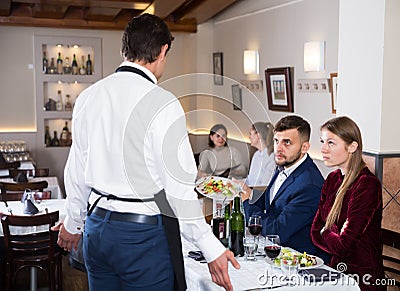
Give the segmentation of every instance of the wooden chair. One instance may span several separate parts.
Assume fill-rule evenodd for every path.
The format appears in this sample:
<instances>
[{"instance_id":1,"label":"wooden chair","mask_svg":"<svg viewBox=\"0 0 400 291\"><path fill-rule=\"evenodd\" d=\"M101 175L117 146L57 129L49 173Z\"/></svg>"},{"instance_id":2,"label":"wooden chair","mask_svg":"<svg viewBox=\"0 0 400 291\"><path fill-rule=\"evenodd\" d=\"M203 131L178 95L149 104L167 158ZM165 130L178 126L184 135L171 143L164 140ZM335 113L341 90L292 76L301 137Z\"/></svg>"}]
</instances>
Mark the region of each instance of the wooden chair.
<instances>
[{"instance_id":1,"label":"wooden chair","mask_svg":"<svg viewBox=\"0 0 400 291\"><path fill-rule=\"evenodd\" d=\"M34 169L10 169L9 172L11 178L14 178L21 172L25 173L28 177L48 177L49 175L49 168L36 168Z\"/></svg>"},{"instance_id":2,"label":"wooden chair","mask_svg":"<svg viewBox=\"0 0 400 291\"><path fill-rule=\"evenodd\" d=\"M56 245L57 237L57 232L52 231L51 228L59 219L59 211L38 215L28 216L4 215L1 219L4 235L4 240L6 255L6 291L12 290L19 271L25 268L34 267L42 271L47 273L49 286L49 290L56 291L56 283L58 283L58 290L62 291L62 253L60 248ZM21 235L10 233L10 226L41 226L46 224L46 230L34 233Z\"/></svg>"},{"instance_id":3,"label":"wooden chair","mask_svg":"<svg viewBox=\"0 0 400 291\"><path fill-rule=\"evenodd\" d=\"M384 247L384 253L382 256L384 264L385 275L389 278L392 278L396 280L395 285L400 288L400 233L396 232L386 229L382 229L382 240ZM388 255L390 251L393 255Z\"/></svg>"},{"instance_id":4,"label":"wooden chair","mask_svg":"<svg viewBox=\"0 0 400 291\"><path fill-rule=\"evenodd\" d=\"M17 183L7 182L0 182L0 187L2 199L4 201L16 201L21 200L22 197L24 193L25 189L29 189L33 191L43 191L46 187L47 189L48 185L47 181L38 181L36 182Z\"/></svg>"},{"instance_id":5,"label":"wooden chair","mask_svg":"<svg viewBox=\"0 0 400 291\"><path fill-rule=\"evenodd\" d=\"M9 171L13 169L18 169L20 166L20 162L18 161L14 162L10 162L0 163L0 170L9 170ZM4 176L0 176L3 177L10 177L10 175L2 175Z\"/></svg>"}]
</instances>

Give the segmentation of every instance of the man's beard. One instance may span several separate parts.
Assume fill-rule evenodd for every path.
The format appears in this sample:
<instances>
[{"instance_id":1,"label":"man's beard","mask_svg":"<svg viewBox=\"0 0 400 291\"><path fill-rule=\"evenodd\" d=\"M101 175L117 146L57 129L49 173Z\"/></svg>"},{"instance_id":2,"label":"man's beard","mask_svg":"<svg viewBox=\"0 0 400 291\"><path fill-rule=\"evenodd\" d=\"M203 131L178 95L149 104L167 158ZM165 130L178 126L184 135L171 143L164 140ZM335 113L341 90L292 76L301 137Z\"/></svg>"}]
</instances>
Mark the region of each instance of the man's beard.
<instances>
[{"instance_id":1,"label":"man's beard","mask_svg":"<svg viewBox=\"0 0 400 291\"><path fill-rule=\"evenodd\" d=\"M291 166L297 162L300 158L302 153L301 154L301 149L297 154L296 156L289 160L284 161L286 162L280 163L275 163L279 166L282 166L286 168L287 168Z\"/></svg>"}]
</instances>

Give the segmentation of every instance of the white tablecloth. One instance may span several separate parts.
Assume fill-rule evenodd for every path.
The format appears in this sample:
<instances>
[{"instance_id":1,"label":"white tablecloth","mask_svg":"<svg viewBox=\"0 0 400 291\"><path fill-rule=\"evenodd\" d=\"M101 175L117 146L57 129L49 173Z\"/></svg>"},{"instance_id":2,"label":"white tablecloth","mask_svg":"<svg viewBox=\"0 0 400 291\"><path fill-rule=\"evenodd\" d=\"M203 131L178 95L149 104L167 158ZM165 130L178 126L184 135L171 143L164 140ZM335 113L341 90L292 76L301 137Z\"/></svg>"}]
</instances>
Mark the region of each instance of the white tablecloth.
<instances>
[{"instance_id":1,"label":"white tablecloth","mask_svg":"<svg viewBox=\"0 0 400 291\"><path fill-rule=\"evenodd\" d=\"M64 220L66 213L64 209L66 199L50 199L48 200L42 200L40 204L36 204L36 207L39 209L40 213L45 213L47 207L48 212L53 212L59 210L59 216L60 220ZM0 212L9 213L9 208L14 215L23 215L23 204L19 201L12 201L8 202L8 209L5 205L5 203L0 201ZM35 227L14 227L9 229L13 233L25 234L40 231L43 227L39 228ZM3 231L1 223L0 226L0 236L3 236Z\"/></svg>"},{"instance_id":2,"label":"white tablecloth","mask_svg":"<svg viewBox=\"0 0 400 291\"><path fill-rule=\"evenodd\" d=\"M247 261L243 258L237 258L242 267L238 271L229 264L229 273L234 291L243 290L259 290L274 286L279 290L288 290L296 291L303 290L305 291L310 289L317 290L341 290L355 291L360 290L358 286L352 278L346 276L338 282L310 283L302 277L298 277L296 286L282 286L284 280L278 279L278 277L282 278L283 273L280 269L268 266L262 257L258 257L257 261ZM212 282L209 272L207 264L198 262L188 257L188 251L198 250L195 246L182 239L184 259L185 263L185 273L187 285L187 290L194 291L194 290L205 291L218 291L225 290ZM270 271L277 277L271 282L266 282L261 281L262 284L258 283L258 278L261 274L265 274L265 270ZM324 265L323 268L332 269Z\"/></svg>"},{"instance_id":3,"label":"white tablecloth","mask_svg":"<svg viewBox=\"0 0 400 291\"><path fill-rule=\"evenodd\" d=\"M43 180L47 181L48 185L48 187L43 190L47 191L51 191L51 198L54 199L60 199L64 198L63 193L60 187L58 182L58 178L55 176L52 176L48 177L43 177L29 178L28 181L31 182L43 181ZM0 182L9 182L14 183L13 179L11 178L0 178Z\"/></svg>"}]
</instances>

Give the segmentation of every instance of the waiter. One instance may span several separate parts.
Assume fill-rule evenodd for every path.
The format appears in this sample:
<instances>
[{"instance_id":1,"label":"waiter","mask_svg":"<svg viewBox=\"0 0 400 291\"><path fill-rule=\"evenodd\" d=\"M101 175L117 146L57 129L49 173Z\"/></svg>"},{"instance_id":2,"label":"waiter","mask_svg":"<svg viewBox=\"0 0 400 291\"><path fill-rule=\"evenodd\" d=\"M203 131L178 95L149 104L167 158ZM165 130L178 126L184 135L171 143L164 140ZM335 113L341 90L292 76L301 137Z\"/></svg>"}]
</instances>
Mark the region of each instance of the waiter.
<instances>
[{"instance_id":1,"label":"waiter","mask_svg":"<svg viewBox=\"0 0 400 291\"><path fill-rule=\"evenodd\" d=\"M69 252L72 247L76 249L83 230L83 249L90 290L186 290L180 239L180 234L199 248L206 258L213 281L227 290L233 290L228 273L228 260L236 269L240 267L231 252L225 249L212 233L205 221L193 188L197 170L187 135L184 112L175 96L157 85L157 80L162 76L173 37L165 23L158 17L148 14L144 14L131 20L125 29L122 40L122 53L125 60L115 72L83 91L77 100L73 111L72 134L73 141L65 169L65 185L67 194L66 217L63 223L56 226L53 230L59 230L58 244Z\"/></svg>"}]
</instances>

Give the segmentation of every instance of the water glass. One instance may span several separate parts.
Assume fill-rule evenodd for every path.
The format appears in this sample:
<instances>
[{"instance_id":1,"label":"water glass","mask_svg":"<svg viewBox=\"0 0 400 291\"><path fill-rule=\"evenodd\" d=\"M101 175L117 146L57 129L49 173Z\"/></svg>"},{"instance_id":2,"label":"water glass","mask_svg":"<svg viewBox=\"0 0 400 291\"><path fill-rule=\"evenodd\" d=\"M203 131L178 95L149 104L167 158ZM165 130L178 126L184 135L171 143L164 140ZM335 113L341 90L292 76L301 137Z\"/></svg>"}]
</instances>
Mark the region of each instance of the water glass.
<instances>
[{"instance_id":1,"label":"water glass","mask_svg":"<svg viewBox=\"0 0 400 291\"><path fill-rule=\"evenodd\" d=\"M299 263L297 259L296 258L292 259L288 259L282 258L280 261L280 267L282 271L286 276L286 278L288 286L295 286L298 279L298 273Z\"/></svg>"},{"instance_id":2,"label":"water glass","mask_svg":"<svg viewBox=\"0 0 400 291\"><path fill-rule=\"evenodd\" d=\"M256 258L255 257L258 245L257 246L257 241L254 237L250 236L243 238L243 241L245 253L245 259L248 260L256 260Z\"/></svg>"}]
</instances>

